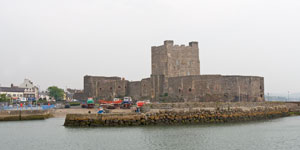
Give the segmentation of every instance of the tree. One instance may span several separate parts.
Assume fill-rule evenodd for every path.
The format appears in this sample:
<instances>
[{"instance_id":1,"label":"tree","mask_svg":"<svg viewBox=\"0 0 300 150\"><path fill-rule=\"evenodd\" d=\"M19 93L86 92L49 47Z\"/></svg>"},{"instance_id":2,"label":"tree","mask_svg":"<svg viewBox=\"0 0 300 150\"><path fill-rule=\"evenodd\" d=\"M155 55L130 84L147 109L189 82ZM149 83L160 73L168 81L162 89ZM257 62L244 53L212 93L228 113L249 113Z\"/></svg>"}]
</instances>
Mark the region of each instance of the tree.
<instances>
[{"instance_id":1,"label":"tree","mask_svg":"<svg viewBox=\"0 0 300 150\"><path fill-rule=\"evenodd\" d=\"M1 94L0 97L0 102L8 102L9 100L9 98L5 95L7 94Z\"/></svg>"},{"instance_id":2,"label":"tree","mask_svg":"<svg viewBox=\"0 0 300 150\"><path fill-rule=\"evenodd\" d=\"M64 90L59 88L55 86L50 86L52 87L48 87L49 96L53 97L55 100L59 101L63 99L64 94Z\"/></svg>"}]
</instances>

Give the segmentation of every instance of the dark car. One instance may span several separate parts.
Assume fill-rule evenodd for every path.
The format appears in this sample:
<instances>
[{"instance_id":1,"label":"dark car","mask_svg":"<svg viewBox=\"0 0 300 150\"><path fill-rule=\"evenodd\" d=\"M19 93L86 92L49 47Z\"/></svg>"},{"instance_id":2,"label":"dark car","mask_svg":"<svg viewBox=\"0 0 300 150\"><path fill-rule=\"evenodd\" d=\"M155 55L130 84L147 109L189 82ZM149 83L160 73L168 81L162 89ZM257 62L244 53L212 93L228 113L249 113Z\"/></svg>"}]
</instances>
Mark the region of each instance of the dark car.
<instances>
[{"instance_id":1,"label":"dark car","mask_svg":"<svg viewBox=\"0 0 300 150\"><path fill-rule=\"evenodd\" d=\"M70 104L65 104L65 107L63 108L70 108Z\"/></svg>"},{"instance_id":2,"label":"dark car","mask_svg":"<svg viewBox=\"0 0 300 150\"><path fill-rule=\"evenodd\" d=\"M86 103L82 103L81 106L81 108L87 108L87 104Z\"/></svg>"}]
</instances>

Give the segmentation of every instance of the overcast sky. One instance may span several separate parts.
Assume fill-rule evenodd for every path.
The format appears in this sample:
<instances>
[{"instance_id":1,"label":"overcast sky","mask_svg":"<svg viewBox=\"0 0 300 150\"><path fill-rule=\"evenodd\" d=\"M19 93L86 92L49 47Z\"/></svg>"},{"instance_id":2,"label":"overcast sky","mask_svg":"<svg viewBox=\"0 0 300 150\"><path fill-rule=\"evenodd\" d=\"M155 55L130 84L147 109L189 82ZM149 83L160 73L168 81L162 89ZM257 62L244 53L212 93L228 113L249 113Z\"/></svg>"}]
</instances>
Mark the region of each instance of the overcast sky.
<instances>
[{"instance_id":1,"label":"overcast sky","mask_svg":"<svg viewBox=\"0 0 300 150\"><path fill-rule=\"evenodd\" d=\"M12 83L19 85L24 78L28 78L45 90L48 86L56 85L62 88L83 88L83 75L116 76L124 77L129 80L138 80L151 76L151 46L162 45L164 40L174 40L175 44L186 44L190 41L198 41L200 50L201 74L246 75L265 76L265 91L272 93L300 92L300 0L294 0L25 0L0 0L0 85L8 86Z\"/></svg>"}]
</instances>

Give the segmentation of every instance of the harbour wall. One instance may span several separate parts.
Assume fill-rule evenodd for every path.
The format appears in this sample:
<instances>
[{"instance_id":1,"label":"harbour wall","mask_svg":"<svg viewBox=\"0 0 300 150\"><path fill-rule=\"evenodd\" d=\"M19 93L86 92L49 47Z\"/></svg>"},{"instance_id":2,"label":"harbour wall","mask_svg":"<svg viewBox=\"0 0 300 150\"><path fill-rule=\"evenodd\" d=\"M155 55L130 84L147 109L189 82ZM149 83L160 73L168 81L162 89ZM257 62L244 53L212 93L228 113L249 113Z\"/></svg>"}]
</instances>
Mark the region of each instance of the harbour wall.
<instances>
[{"instance_id":1,"label":"harbour wall","mask_svg":"<svg viewBox=\"0 0 300 150\"><path fill-rule=\"evenodd\" d=\"M46 119L52 116L52 114L51 110L3 110L5 111L0 111L0 121L12 121L29 120L41 120Z\"/></svg>"},{"instance_id":2,"label":"harbour wall","mask_svg":"<svg viewBox=\"0 0 300 150\"><path fill-rule=\"evenodd\" d=\"M132 126L155 125L164 125L187 124L194 124L217 123L238 122L271 119L280 117L289 116L290 108L292 105L287 105L283 103L265 103L201 103L184 103L162 104L153 104L147 105L142 108L142 113L114 114L67 114L64 125L74 127L93 127L116 126Z\"/></svg>"}]
</instances>

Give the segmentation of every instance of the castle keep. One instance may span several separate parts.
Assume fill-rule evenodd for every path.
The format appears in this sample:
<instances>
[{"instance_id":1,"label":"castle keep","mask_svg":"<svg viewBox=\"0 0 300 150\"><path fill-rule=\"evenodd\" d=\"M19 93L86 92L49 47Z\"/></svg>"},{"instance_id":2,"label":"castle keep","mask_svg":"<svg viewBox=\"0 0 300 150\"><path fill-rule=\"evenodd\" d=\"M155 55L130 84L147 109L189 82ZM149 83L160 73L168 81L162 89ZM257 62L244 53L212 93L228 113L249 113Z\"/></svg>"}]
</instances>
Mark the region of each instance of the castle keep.
<instances>
[{"instance_id":1,"label":"castle keep","mask_svg":"<svg viewBox=\"0 0 300 150\"><path fill-rule=\"evenodd\" d=\"M112 98L119 97L129 96L136 100L168 101L182 101L233 101L264 101L264 77L248 76L232 76L210 75L200 75L200 66L198 42L190 42L188 46L182 45L174 45L173 41L165 41L163 45L159 46L154 46L151 48L152 56L152 72L151 76L140 81L130 81L117 77L85 76L84 79L84 91L80 97L92 97L96 99L104 99L111 100Z\"/></svg>"}]
</instances>

